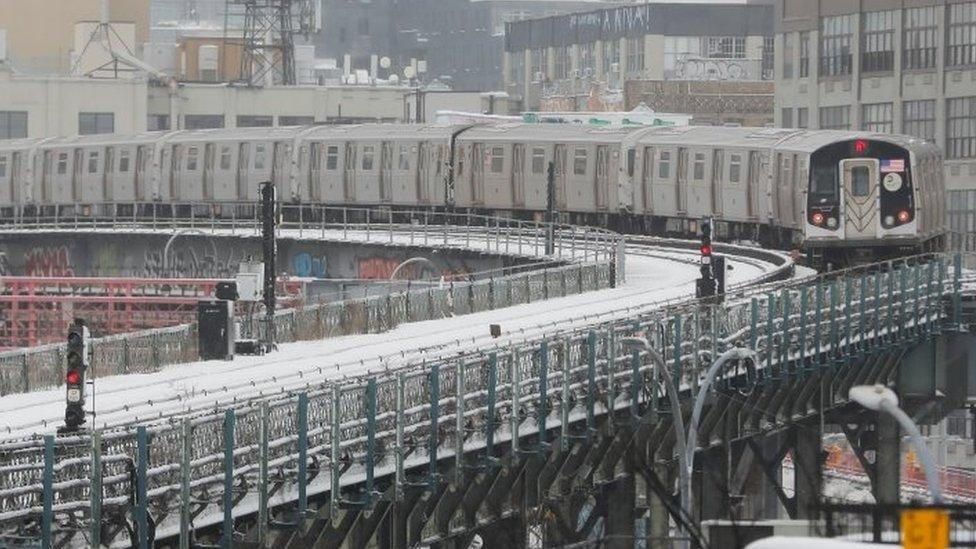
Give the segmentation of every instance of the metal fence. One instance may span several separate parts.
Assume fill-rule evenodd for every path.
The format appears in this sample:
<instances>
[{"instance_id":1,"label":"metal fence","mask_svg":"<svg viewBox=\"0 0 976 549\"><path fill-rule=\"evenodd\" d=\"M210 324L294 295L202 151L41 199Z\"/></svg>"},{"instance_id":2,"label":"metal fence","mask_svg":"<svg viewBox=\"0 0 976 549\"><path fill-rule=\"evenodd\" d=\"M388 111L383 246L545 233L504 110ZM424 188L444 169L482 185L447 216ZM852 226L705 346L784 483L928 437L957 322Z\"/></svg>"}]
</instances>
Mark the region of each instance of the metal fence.
<instances>
[{"instance_id":1,"label":"metal fence","mask_svg":"<svg viewBox=\"0 0 976 549\"><path fill-rule=\"evenodd\" d=\"M0 528L69 545L98 544L103 522L121 521L131 511L138 536L154 523L157 536L179 535L188 540L190 529L223 522L225 536L232 536L234 515L258 512L258 525L266 525L272 503L304 509L310 495L329 493L334 511L344 505L371 505L378 476L392 476L395 484L436 482L439 458L453 459L458 466L491 460L494 445L507 440L517 448L528 434L559 445L593 428L596 417L610 409L658 408L665 387L642 356L621 352L619 337L642 334L663 357L683 390L697 387L712 358L732 347L747 347L757 352L756 384L828 373L824 397L828 404L846 401L843 375L846 358L895 345L910 344L960 322L961 258L934 255L915 261L894 262L797 284L786 284L724 305L694 300L600 323L418 362L349 380L313 380L296 392L242 403L221 413L203 412L181 420L70 438L35 440L0 445ZM70 529L55 516L71 515Z\"/></svg>"}]
</instances>

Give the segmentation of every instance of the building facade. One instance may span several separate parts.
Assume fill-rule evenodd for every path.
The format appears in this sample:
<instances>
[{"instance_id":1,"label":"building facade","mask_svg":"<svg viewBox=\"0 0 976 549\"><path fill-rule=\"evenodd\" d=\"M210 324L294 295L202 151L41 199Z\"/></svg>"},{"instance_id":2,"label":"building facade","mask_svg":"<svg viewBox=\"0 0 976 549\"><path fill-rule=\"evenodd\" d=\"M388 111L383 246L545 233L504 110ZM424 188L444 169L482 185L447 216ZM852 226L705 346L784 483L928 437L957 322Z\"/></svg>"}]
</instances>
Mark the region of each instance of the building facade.
<instances>
[{"instance_id":1,"label":"building facade","mask_svg":"<svg viewBox=\"0 0 976 549\"><path fill-rule=\"evenodd\" d=\"M772 75L773 6L770 1L754 1L738 4L655 3L623 6L561 16L515 22L507 25L504 63L505 89L512 97L521 99L527 111L558 105L564 110L574 105L592 104L594 95L606 96L599 102L617 110L625 108L622 90L627 80L756 81L769 80Z\"/></svg>"},{"instance_id":2,"label":"building facade","mask_svg":"<svg viewBox=\"0 0 976 549\"><path fill-rule=\"evenodd\" d=\"M950 230L958 232L976 232L976 2L967 0L778 0L776 7L776 124L784 127L850 129L907 134L937 142L944 151Z\"/></svg>"}]
</instances>

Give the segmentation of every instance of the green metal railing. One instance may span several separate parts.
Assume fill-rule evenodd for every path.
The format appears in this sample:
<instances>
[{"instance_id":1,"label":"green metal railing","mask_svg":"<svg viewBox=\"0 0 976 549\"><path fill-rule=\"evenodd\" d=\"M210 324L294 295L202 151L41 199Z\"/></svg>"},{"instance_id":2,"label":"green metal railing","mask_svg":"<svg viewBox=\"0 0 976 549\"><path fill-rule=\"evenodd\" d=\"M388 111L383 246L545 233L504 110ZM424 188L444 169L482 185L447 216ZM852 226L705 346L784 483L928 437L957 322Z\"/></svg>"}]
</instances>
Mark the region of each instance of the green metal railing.
<instances>
[{"instance_id":1,"label":"green metal railing","mask_svg":"<svg viewBox=\"0 0 976 549\"><path fill-rule=\"evenodd\" d=\"M134 512L139 524L136 537L145 536L143 516L155 523L157 536L178 536L187 544L191 529L221 524L226 537L236 515L258 513L258 523L266 526L273 503L303 512L310 497L327 493L335 508L373 503L376 478L390 475L396 486L439 483L438 462L450 458L458 465L483 466L495 459L492 449L506 440L521 451L539 452L593 432L597 418L611 410L656 411L665 389L642 356L621 351L618 338L640 334L665 358L681 391L695 390L712 359L733 346L754 348L759 358L756 383L778 382L818 374L842 373L850 360L893 345L913 345L960 324L961 257L936 255L880 265L804 282L767 286L761 292L721 304L691 300L570 330L409 364L394 370L342 381L326 380L299 393L245 402L228 411L202 413L176 421L100 433L98 442L91 435L0 444L0 528L72 545L101 526L93 518L94 508L105 518ZM843 402L847 396L836 391L838 377L825 376L827 404ZM61 527L55 516L73 515L72 528ZM531 435L538 435L534 447L521 447Z\"/></svg>"}]
</instances>

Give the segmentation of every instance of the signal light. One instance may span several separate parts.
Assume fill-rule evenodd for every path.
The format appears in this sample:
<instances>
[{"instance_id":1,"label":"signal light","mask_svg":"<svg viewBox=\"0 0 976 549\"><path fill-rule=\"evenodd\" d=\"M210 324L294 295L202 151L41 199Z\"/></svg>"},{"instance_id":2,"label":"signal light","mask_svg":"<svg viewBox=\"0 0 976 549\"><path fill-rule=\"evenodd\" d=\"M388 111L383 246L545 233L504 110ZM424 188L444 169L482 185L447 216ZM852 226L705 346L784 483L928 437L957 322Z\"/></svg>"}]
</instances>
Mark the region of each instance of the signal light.
<instances>
[{"instance_id":1,"label":"signal light","mask_svg":"<svg viewBox=\"0 0 976 549\"><path fill-rule=\"evenodd\" d=\"M65 375L66 389L65 425L59 429L58 433L69 433L76 432L86 421L84 406L86 401L85 394L85 373L87 369L88 340L88 331L82 320L76 319L75 323L69 326L67 352L66 356L67 366Z\"/></svg>"},{"instance_id":2,"label":"signal light","mask_svg":"<svg viewBox=\"0 0 976 549\"><path fill-rule=\"evenodd\" d=\"M819 212L815 212L811 217L812 223L815 225L819 226L823 224L825 219L823 214Z\"/></svg>"},{"instance_id":3,"label":"signal light","mask_svg":"<svg viewBox=\"0 0 976 549\"><path fill-rule=\"evenodd\" d=\"M859 154L863 154L867 152L869 145L868 141L859 139L854 142L854 149L855 153Z\"/></svg>"},{"instance_id":4,"label":"signal light","mask_svg":"<svg viewBox=\"0 0 976 549\"><path fill-rule=\"evenodd\" d=\"M910 213L908 211L902 210L904 211L900 211L897 215L899 222L904 223L908 222L910 217Z\"/></svg>"},{"instance_id":5,"label":"signal light","mask_svg":"<svg viewBox=\"0 0 976 549\"><path fill-rule=\"evenodd\" d=\"M700 248L701 255L706 256L710 256L712 253L712 249L711 245L707 244L703 244Z\"/></svg>"},{"instance_id":6,"label":"signal light","mask_svg":"<svg viewBox=\"0 0 976 549\"><path fill-rule=\"evenodd\" d=\"M76 385L80 384L82 380L81 375L77 370L69 370L66 375L66 383L69 385Z\"/></svg>"}]
</instances>

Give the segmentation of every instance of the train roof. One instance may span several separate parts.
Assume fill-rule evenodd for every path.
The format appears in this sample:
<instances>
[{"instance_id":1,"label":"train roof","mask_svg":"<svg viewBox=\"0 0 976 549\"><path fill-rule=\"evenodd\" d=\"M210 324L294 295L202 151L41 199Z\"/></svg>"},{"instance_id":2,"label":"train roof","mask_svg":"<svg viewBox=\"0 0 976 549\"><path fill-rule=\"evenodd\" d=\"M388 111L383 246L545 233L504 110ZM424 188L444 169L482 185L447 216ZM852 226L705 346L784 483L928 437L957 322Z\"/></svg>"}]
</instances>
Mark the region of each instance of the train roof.
<instances>
[{"instance_id":1,"label":"train roof","mask_svg":"<svg viewBox=\"0 0 976 549\"><path fill-rule=\"evenodd\" d=\"M619 142L635 130L620 128L605 128L565 124L549 124L511 123L507 124L479 125L475 126L460 134L459 138L463 140L490 141L544 141L567 142Z\"/></svg>"},{"instance_id":2,"label":"train roof","mask_svg":"<svg viewBox=\"0 0 976 549\"><path fill-rule=\"evenodd\" d=\"M667 144L710 147L718 145L729 148L772 148L811 153L829 144L856 139L867 139L888 142L908 148L927 148L935 145L927 141L909 136L858 131L814 130L774 128L717 127L704 126L677 126L650 128L642 131L636 141L642 144Z\"/></svg>"}]
</instances>

